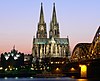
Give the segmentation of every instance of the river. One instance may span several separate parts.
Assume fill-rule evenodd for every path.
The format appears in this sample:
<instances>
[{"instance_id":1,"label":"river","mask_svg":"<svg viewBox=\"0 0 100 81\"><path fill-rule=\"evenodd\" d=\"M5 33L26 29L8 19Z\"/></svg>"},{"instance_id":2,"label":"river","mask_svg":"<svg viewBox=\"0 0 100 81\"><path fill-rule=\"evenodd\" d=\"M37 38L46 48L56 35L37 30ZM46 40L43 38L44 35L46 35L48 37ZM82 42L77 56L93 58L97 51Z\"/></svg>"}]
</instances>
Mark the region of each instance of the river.
<instances>
[{"instance_id":1,"label":"river","mask_svg":"<svg viewBox=\"0 0 100 81\"><path fill-rule=\"evenodd\" d=\"M67 77L59 78L32 78L34 77L27 78L20 78L16 77L14 78L10 78L4 77L6 78L0 78L0 81L98 81L96 80L100 81L100 78L99 80L97 79L75 79Z\"/></svg>"}]
</instances>

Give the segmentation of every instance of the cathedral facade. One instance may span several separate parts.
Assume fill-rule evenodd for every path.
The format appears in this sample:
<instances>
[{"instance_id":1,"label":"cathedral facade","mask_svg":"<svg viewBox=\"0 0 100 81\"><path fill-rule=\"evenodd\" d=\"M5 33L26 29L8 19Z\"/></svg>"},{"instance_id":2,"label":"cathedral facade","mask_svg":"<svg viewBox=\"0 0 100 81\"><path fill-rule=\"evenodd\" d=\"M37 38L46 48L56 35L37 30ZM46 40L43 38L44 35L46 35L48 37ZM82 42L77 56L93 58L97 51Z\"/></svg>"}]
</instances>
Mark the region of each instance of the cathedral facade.
<instances>
[{"instance_id":1,"label":"cathedral facade","mask_svg":"<svg viewBox=\"0 0 100 81\"><path fill-rule=\"evenodd\" d=\"M34 58L40 58L38 59L46 58L50 57L51 59L52 57L54 58L58 57L56 58L65 58L69 56L70 54L69 45L69 41L68 37L66 38L60 38L59 25L59 23L57 21L56 11L55 7L55 3L53 4L53 8L52 19L50 23L49 37L47 37L47 33L46 24L44 19L43 6L41 2L40 16L38 25L37 29L38 28L37 30L36 37L33 38L33 41L32 54Z\"/></svg>"}]
</instances>

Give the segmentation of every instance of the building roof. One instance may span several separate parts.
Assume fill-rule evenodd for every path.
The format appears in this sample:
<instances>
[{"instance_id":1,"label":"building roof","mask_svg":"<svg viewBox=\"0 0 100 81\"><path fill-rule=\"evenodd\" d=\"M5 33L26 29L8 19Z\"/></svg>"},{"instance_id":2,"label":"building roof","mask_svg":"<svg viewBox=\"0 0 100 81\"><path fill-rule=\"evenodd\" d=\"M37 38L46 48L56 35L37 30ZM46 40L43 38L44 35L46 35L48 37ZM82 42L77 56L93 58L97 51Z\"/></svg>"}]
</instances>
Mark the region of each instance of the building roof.
<instances>
[{"instance_id":1,"label":"building roof","mask_svg":"<svg viewBox=\"0 0 100 81\"><path fill-rule=\"evenodd\" d=\"M68 41L68 39L66 38L55 38L55 40L57 43L58 44L69 44Z\"/></svg>"},{"instance_id":2,"label":"building roof","mask_svg":"<svg viewBox=\"0 0 100 81\"><path fill-rule=\"evenodd\" d=\"M46 38L35 38L33 42L35 44L47 44L51 43L62 44L60 45L65 44L69 44L68 38L50 38L52 39ZM54 43L54 41L55 41L55 42Z\"/></svg>"},{"instance_id":3,"label":"building roof","mask_svg":"<svg viewBox=\"0 0 100 81\"><path fill-rule=\"evenodd\" d=\"M35 43L33 44L47 44L48 40L47 38L35 38L33 42Z\"/></svg>"}]
</instances>

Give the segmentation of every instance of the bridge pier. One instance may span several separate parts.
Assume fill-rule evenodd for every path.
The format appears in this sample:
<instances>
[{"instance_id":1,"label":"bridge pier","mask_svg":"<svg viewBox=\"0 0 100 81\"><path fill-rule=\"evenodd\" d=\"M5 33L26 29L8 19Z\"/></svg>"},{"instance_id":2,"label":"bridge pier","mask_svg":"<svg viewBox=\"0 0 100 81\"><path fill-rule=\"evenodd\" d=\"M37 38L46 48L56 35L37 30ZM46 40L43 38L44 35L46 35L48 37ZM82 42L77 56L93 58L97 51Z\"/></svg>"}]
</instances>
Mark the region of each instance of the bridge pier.
<instances>
[{"instance_id":1,"label":"bridge pier","mask_svg":"<svg viewBox=\"0 0 100 81\"><path fill-rule=\"evenodd\" d=\"M87 70L88 68L87 72L88 74L86 75L90 78L100 78L100 59L95 59L90 61L92 62L89 64Z\"/></svg>"},{"instance_id":2,"label":"bridge pier","mask_svg":"<svg viewBox=\"0 0 100 81\"><path fill-rule=\"evenodd\" d=\"M71 77L72 75L73 77L76 72L78 74L74 76L79 76L81 78L100 78L100 59L90 59L92 60L87 60L79 62L72 62L67 65L67 67L69 70L68 72L68 70L65 72L71 73ZM71 71L71 69L72 69L72 70Z\"/></svg>"},{"instance_id":3,"label":"bridge pier","mask_svg":"<svg viewBox=\"0 0 100 81\"><path fill-rule=\"evenodd\" d=\"M70 77L73 76L77 78L87 78L88 72L87 74L88 70L87 72L88 68L88 65L86 64L75 62L76 63L71 63L67 65L67 69L66 73L70 75Z\"/></svg>"},{"instance_id":4,"label":"bridge pier","mask_svg":"<svg viewBox=\"0 0 100 81\"><path fill-rule=\"evenodd\" d=\"M79 65L80 69L80 77L83 78L87 78L87 65Z\"/></svg>"}]
</instances>

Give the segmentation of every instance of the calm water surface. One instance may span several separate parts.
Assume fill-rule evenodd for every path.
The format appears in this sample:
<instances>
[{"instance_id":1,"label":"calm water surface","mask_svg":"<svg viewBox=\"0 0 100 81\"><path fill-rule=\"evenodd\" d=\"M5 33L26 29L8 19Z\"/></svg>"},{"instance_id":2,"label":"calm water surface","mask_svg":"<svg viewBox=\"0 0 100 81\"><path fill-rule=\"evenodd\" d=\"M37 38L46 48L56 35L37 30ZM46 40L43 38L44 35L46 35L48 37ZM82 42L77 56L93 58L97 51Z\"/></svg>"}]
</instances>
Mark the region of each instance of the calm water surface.
<instances>
[{"instance_id":1,"label":"calm water surface","mask_svg":"<svg viewBox=\"0 0 100 81\"><path fill-rule=\"evenodd\" d=\"M34 77L26 78L20 78L16 77L14 78L10 78L4 77L6 78L0 78L0 81L100 81L100 78L99 80L97 79L74 79L66 77L62 78L32 78Z\"/></svg>"}]
</instances>

